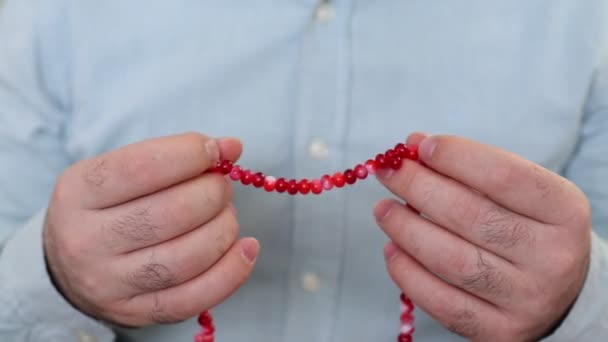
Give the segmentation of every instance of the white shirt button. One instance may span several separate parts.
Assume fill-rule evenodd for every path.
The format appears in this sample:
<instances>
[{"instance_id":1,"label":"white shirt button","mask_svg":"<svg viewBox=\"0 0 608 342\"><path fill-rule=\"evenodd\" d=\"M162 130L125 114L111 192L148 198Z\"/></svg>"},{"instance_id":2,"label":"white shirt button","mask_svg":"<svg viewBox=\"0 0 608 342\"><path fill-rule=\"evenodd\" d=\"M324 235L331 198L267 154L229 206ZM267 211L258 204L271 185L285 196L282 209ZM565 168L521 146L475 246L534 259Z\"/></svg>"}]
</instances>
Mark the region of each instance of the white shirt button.
<instances>
[{"instance_id":1,"label":"white shirt button","mask_svg":"<svg viewBox=\"0 0 608 342\"><path fill-rule=\"evenodd\" d=\"M84 332L80 332L79 335L79 341L82 342L97 342L97 340L95 336L89 334Z\"/></svg>"},{"instance_id":2,"label":"white shirt button","mask_svg":"<svg viewBox=\"0 0 608 342\"><path fill-rule=\"evenodd\" d=\"M314 273L310 272L306 272L301 275L301 284L302 288L308 292L314 293L319 291L321 285L321 281L318 275Z\"/></svg>"},{"instance_id":3,"label":"white shirt button","mask_svg":"<svg viewBox=\"0 0 608 342\"><path fill-rule=\"evenodd\" d=\"M326 159L329 157L329 148L325 142L319 139L315 139L309 144L308 149L309 155L314 158L317 159L321 160Z\"/></svg>"},{"instance_id":4,"label":"white shirt button","mask_svg":"<svg viewBox=\"0 0 608 342\"><path fill-rule=\"evenodd\" d=\"M321 1L316 10L315 14L315 18L318 22L323 23L327 23L334 19L335 15L335 11L333 6L326 0L321 0Z\"/></svg>"}]
</instances>

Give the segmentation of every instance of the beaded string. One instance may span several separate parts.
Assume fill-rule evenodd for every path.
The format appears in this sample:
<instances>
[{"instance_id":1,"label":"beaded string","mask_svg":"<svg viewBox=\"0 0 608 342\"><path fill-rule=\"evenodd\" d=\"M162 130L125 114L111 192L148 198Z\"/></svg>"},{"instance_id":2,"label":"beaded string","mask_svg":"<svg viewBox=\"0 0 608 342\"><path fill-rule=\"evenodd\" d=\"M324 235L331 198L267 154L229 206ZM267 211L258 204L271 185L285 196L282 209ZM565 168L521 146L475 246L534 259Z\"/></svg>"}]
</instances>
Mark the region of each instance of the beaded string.
<instances>
[{"instance_id":1,"label":"beaded string","mask_svg":"<svg viewBox=\"0 0 608 342\"><path fill-rule=\"evenodd\" d=\"M234 164L228 160L221 160L210 171L226 175L233 181L237 181L246 186L252 186L256 188L262 188L268 192L287 193L291 195L307 195L311 193L319 196L322 192L354 184L359 180L365 180L370 174L374 174L381 169L400 169L405 159L418 160L417 147L409 146L399 142L393 149L389 149L384 153L377 154L374 159L369 159L363 164L357 164L354 168L335 173L331 176L327 174L319 178L311 180L305 179L298 180L294 179L277 178L253 171ZM412 342L415 329L413 312L414 306L410 299L402 293L400 297L400 328L397 342ZM194 342L215 342L215 328L210 310L199 314L198 322L202 330L194 336Z\"/></svg>"}]
</instances>

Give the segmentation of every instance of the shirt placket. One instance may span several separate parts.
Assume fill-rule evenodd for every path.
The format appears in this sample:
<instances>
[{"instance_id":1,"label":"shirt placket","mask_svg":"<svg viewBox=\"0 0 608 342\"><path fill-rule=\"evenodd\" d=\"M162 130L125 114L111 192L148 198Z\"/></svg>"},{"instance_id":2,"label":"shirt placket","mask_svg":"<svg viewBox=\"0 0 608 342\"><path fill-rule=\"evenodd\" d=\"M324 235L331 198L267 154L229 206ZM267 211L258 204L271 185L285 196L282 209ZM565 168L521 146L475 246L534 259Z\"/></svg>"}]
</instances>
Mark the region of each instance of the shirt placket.
<instances>
[{"instance_id":1,"label":"shirt placket","mask_svg":"<svg viewBox=\"0 0 608 342\"><path fill-rule=\"evenodd\" d=\"M343 149L346 125L349 108L349 29L350 13L350 1L321 1L311 14L311 22L302 36L294 128L294 142L293 147L295 177L300 178L311 178L343 169ZM345 233L344 206L345 192L333 190L319 196L311 195L295 197L293 209L292 246L284 341L328 341L335 318L341 284Z\"/></svg>"}]
</instances>

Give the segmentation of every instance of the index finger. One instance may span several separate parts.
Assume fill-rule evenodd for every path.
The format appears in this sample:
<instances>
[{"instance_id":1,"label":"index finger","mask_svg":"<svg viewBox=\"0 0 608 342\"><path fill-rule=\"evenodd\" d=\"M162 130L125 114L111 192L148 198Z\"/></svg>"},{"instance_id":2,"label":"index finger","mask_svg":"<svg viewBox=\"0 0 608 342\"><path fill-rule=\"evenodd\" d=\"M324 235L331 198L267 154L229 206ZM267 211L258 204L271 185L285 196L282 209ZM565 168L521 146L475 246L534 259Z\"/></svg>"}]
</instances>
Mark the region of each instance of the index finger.
<instances>
[{"instance_id":1,"label":"index finger","mask_svg":"<svg viewBox=\"0 0 608 342\"><path fill-rule=\"evenodd\" d=\"M179 135L151 139L123 147L77 163L63 174L58 182L58 186L64 193L63 198L88 209L100 209L117 205L142 196L147 195L200 175L213 166L221 158L236 159L241 151L240 142L233 140L220 141L195 133L187 133Z\"/></svg>"},{"instance_id":2,"label":"index finger","mask_svg":"<svg viewBox=\"0 0 608 342\"><path fill-rule=\"evenodd\" d=\"M561 224L580 211L575 207L577 203L586 204L585 197L578 188L560 176L534 163L507 151L462 138L451 136L431 136L421 141L419 148L419 159L429 167L440 173L466 185L484 194L497 203L513 211L545 223Z\"/></svg>"}]
</instances>

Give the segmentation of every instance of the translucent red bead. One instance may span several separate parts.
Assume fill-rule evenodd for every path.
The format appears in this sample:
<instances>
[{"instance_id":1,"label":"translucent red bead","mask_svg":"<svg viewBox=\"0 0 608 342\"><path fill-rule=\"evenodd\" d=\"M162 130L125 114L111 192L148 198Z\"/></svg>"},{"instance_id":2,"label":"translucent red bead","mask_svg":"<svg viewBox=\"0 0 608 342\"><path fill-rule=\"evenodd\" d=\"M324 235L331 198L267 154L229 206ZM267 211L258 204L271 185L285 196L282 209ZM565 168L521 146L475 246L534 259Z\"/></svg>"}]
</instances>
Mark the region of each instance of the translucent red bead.
<instances>
[{"instance_id":1,"label":"translucent red bead","mask_svg":"<svg viewBox=\"0 0 608 342\"><path fill-rule=\"evenodd\" d=\"M368 175L368 169L363 165L360 164L356 166L354 170L355 174L358 179L366 179Z\"/></svg>"},{"instance_id":2,"label":"translucent red bead","mask_svg":"<svg viewBox=\"0 0 608 342\"><path fill-rule=\"evenodd\" d=\"M344 172L344 174L345 182L350 185L354 184L356 182L357 178L353 170L349 169Z\"/></svg>"},{"instance_id":3,"label":"translucent red bead","mask_svg":"<svg viewBox=\"0 0 608 342\"><path fill-rule=\"evenodd\" d=\"M334 186L338 188L342 188L345 184L345 179L344 175L340 172L338 172L334 174L331 179Z\"/></svg>"},{"instance_id":4,"label":"translucent red bead","mask_svg":"<svg viewBox=\"0 0 608 342\"><path fill-rule=\"evenodd\" d=\"M311 186L308 180L306 179L302 179L298 184L298 189L300 194L305 195L309 193L311 189Z\"/></svg>"},{"instance_id":5,"label":"translucent red bead","mask_svg":"<svg viewBox=\"0 0 608 342\"><path fill-rule=\"evenodd\" d=\"M271 192L275 190L276 188L277 181L274 177L270 176L269 176L265 178L264 187L264 188L267 192Z\"/></svg>"}]
</instances>

